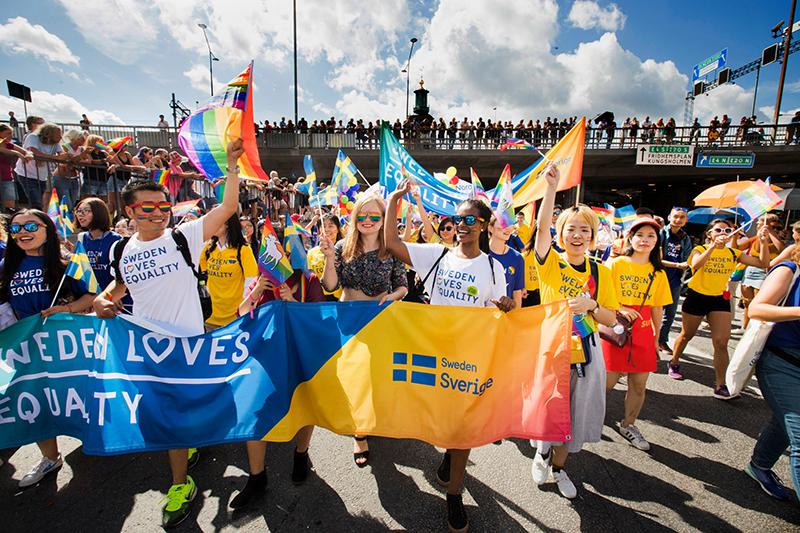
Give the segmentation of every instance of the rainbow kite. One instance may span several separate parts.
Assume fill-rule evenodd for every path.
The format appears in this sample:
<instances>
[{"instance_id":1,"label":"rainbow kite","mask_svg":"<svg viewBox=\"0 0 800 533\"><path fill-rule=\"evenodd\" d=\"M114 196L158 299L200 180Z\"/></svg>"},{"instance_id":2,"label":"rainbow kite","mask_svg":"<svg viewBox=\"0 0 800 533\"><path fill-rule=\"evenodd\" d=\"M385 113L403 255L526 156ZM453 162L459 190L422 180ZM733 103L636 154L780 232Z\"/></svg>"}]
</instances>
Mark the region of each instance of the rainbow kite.
<instances>
[{"instance_id":1,"label":"rainbow kite","mask_svg":"<svg viewBox=\"0 0 800 533\"><path fill-rule=\"evenodd\" d=\"M758 180L736 196L737 202L741 208L745 210L751 219L755 219L763 215L781 204L784 201L772 190L770 186L761 180Z\"/></svg>"},{"instance_id":2,"label":"rainbow kite","mask_svg":"<svg viewBox=\"0 0 800 533\"><path fill-rule=\"evenodd\" d=\"M498 148L502 151L509 149L516 149L535 150L535 146L522 139L512 138L510 137L505 140L507 141Z\"/></svg>"},{"instance_id":3,"label":"rainbow kite","mask_svg":"<svg viewBox=\"0 0 800 533\"><path fill-rule=\"evenodd\" d=\"M268 278L274 285L279 285L285 282L293 273L293 268L282 246L268 217L264 221L261 243L257 260L260 272Z\"/></svg>"},{"instance_id":4,"label":"rainbow kite","mask_svg":"<svg viewBox=\"0 0 800 533\"><path fill-rule=\"evenodd\" d=\"M252 78L253 62L245 70L225 86L224 90L209 100L207 104L194 112L182 123L178 136L179 144L192 163L211 183L226 175L227 160L226 149L229 142L242 139L244 152L238 161L240 178L264 181L269 179L261 167L255 136L252 99Z\"/></svg>"},{"instance_id":5,"label":"rainbow kite","mask_svg":"<svg viewBox=\"0 0 800 533\"><path fill-rule=\"evenodd\" d=\"M167 180L170 174L170 171L165 169L156 169L152 171L152 178L155 183L162 186L167 186Z\"/></svg>"}]
</instances>

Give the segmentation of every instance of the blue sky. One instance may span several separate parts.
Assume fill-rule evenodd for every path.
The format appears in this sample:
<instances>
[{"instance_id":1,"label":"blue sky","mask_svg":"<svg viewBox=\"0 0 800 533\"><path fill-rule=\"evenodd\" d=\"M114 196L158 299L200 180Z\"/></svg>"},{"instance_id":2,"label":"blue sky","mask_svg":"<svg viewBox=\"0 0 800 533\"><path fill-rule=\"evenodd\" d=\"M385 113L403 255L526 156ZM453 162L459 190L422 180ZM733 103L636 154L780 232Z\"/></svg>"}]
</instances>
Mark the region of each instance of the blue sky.
<instances>
[{"instance_id":1,"label":"blue sky","mask_svg":"<svg viewBox=\"0 0 800 533\"><path fill-rule=\"evenodd\" d=\"M411 62L412 91L421 76L426 80L433 116L512 119L591 114L610 109L620 115L683 117L684 97L693 64L727 46L730 66L737 67L760 56L762 48L774 42L769 30L779 19L788 19L790 0L760 2L724 1L576 1L532 0L502 1L464 0L363 2L359 0L298 0L300 115L310 119L329 118L395 119L405 113L405 75L400 72L408 56L409 37L419 37ZM85 111L95 123L120 121L132 124L154 124L159 113L167 114L171 92L190 108L208 97L208 55L198 22L207 23L212 48L221 60L214 64L217 83L226 82L245 66L249 58L255 58L255 117L259 121L293 117L291 0L175 0L91 2L87 0L34 0L7 5L0 23L0 37L5 44L0 59L4 77L30 86L36 92L30 110L56 120L78 120ZM752 74L697 100L695 112L704 120L727 111L735 120L751 111L755 78ZM772 116L780 67L777 62L762 71L756 106L760 121ZM792 55L782 109L784 113L800 108L800 54ZM19 102L0 95L3 112L22 109Z\"/></svg>"}]
</instances>

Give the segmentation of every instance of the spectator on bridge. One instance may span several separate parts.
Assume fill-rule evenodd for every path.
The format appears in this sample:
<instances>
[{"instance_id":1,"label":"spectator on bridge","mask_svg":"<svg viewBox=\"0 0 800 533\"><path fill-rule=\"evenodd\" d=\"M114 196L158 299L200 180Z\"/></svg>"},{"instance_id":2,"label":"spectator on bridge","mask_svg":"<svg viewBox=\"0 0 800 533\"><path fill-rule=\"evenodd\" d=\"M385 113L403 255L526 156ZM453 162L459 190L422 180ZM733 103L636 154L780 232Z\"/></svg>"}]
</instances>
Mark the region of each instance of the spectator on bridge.
<instances>
[{"instance_id":1,"label":"spectator on bridge","mask_svg":"<svg viewBox=\"0 0 800 533\"><path fill-rule=\"evenodd\" d=\"M307 121L305 117L301 117L301 118L298 122L298 132L302 134L307 134L309 126Z\"/></svg>"},{"instance_id":2,"label":"spectator on bridge","mask_svg":"<svg viewBox=\"0 0 800 533\"><path fill-rule=\"evenodd\" d=\"M0 124L0 196L3 206L6 210L12 210L16 208L17 196L13 173L14 164L19 157L29 161L33 160L34 154L16 145L11 140L13 135L13 131L12 127L4 124Z\"/></svg>"},{"instance_id":3,"label":"spectator on bridge","mask_svg":"<svg viewBox=\"0 0 800 533\"><path fill-rule=\"evenodd\" d=\"M8 113L9 117L8 122L10 127L14 129L18 127L19 123L13 111L9 111Z\"/></svg>"},{"instance_id":4,"label":"spectator on bridge","mask_svg":"<svg viewBox=\"0 0 800 533\"><path fill-rule=\"evenodd\" d=\"M88 118L86 114L82 114L82 118L79 122L81 129L87 132L89 131L90 127L92 124L91 120Z\"/></svg>"},{"instance_id":5,"label":"spectator on bridge","mask_svg":"<svg viewBox=\"0 0 800 533\"><path fill-rule=\"evenodd\" d=\"M638 119L634 116L630 122L630 129L628 133L629 138L631 139L631 144L633 148L636 145L639 128L639 123Z\"/></svg>"},{"instance_id":6,"label":"spectator on bridge","mask_svg":"<svg viewBox=\"0 0 800 533\"><path fill-rule=\"evenodd\" d=\"M664 127L664 135L666 144L671 144L674 142L676 135L676 123L674 118L670 117Z\"/></svg>"},{"instance_id":7,"label":"spectator on bridge","mask_svg":"<svg viewBox=\"0 0 800 533\"><path fill-rule=\"evenodd\" d=\"M652 123L649 116L646 116L645 120L641 124L642 127L641 140L644 143L652 143L653 138L651 138L651 129Z\"/></svg>"},{"instance_id":8,"label":"spectator on bridge","mask_svg":"<svg viewBox=\"0 0 800 533\"><path fill-rule=\"evenodd\" d=\"M69 156L65 154L61 145L62 131L60 127L51 123L43 123L36 131L27 135L22 147L37 157L42 159L34 160L18 159L15 167L15 171L28 201L28 205L35 209L39 209L48 202L51 192L46 190L48 177L54 166L51 162L59 162L67 160Z\"/></svg>"},{"instance_id":9,"label":"spectator on bridge","mask_svg":"<svg viewBox=\"0 0 800 533\"><path fill-rule=\"evenodd\" d=\"M162 128L160 129L165 130L169 128L169 123L165 120L165 116L163 114L159 115L159 120L157 124L157 127Z\"/></svg>"},{"instance_id":10,"label":"spectator on bridge","mask_svg":"<svg viewBox=\"0 0 800 533\"><path fill-rule=\"evenodd\" d=\"M606 139L606 149L610 149L614 139L617 125L613 119L606 123L605 127Z\"/></svg>"},{"instance_id":11,"label":"spectator on bridge","mask_svg":"<svg viewBox=\"0 0 800 533\"><path fill-rule=\"evenodd\" d=\"M709 145L715 146L720 137L720 133L719 130L720 126L720 122L718 116L714 116L709 124L709 128L707 137Z\"/></svg>"},{"instance_id":12,"label":"spectator on bridge","mask_svg":"<svg viewBox=\"0 0 800 533\"><path fill-rule=\"evenodd\" d=\"M719 135L720 145L724 145L724 141L727 134L730 128L731 124L731 120L726 113L724 114L719 128Z\"/></svg>"},{"instance_id":13,"label":"spectator on bridge","mask_svg":"<svg viewBox=\"0 0 800 533\"><path fill-rule=\"evenodd\" d=\"M788 145L794 140L796 144L800 144L800 110L794 113L789 125L787 126L786 135L784 142L785 145Z\"/></svg>"},{"instance_id":14,"label":"spectator on bridge","mask_svg":"<svg viewBox=\"0 0 800 533\"><path fill-rule=\"evenodd\" d=\"M696 116L690 130L689 139L688 143L691 144L693 142L698 145L700 135L701 125L698 118Z\"/></svg>"}]
</instances>

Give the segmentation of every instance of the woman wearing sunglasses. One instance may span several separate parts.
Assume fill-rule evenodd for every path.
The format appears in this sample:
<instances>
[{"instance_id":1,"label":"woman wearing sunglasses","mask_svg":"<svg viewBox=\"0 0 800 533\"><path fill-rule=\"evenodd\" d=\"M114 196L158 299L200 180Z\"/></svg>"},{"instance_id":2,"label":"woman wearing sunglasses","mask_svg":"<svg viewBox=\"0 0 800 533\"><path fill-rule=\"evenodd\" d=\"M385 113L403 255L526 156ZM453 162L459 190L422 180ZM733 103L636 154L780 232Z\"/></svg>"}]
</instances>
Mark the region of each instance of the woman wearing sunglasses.
<instances>
[{"instance_id":1,"label":"woman wearing sunglasses","mask_svg":"<svg viewBox=\"0 0 800 533\"><path fill-rule=\"evenodd\" d=\"M0 279L0 300L9 303L17 318L22 319L39 313L44 318L59 312L82 313L90 309L94 295L86 292L79 282L67 276L58 294L54 293L65 273L66 263L62 258L59 239L55 225L45 212L32 209L24 209L15 214L6 227L9 237ZM19 488L25 488L34 485L47 475L56 472L62 465L62 460L55 437L37 443L43 456L39 463L19 481ZM54 299L56 304L51 306Z\"/></svg>"},{"instance_id":2,"label":"woman wearing sunglasses","mask_svg":"<svg viewBox=\"0 0 800 533\"><path fill-rule=\"evenodd\" d=\"M320 247L325 257L325 263L322 280L322 286L329 294L341 287L342 291L340 301L357 301L361 300L376 301L380 304L391 301L401 300L408 292L405 265L390 254L386 244L388 237L397 235L395 230L396 212L389 220L393 223L388 236L384 227L385 206L383 201L378 195L364 194L355 203L350 221L347 225L344 239L334 244L325 231L320 236ZM355 436L354 449L354 461L358 467L363 468L368 464L369 450L366 437Z\"/></svg>"},{"instance_id":3,"label":"woman wearing sunglasses","mask_svg":"<svg viewBox=\"0 0 800 533\"><path fill-rule=\"evenodd\" d=\"M547 189L539 210L534 250L542 304L547 304L567 298L572 313L590 327L579 329L573 328L572 343L572 368L570 374L570 410L572 437L567 443L538 441L531 469L533 479L538 487L550 479L555 481L561 495L571 500L577 496L577 489L567 474L565 466L569 454L579 452L584 444L600 441L605 416L606 386L606 369L596 323L612 326L616 321L615 310L619 308L610 270L602 264L592 262L589 255L595 244L600 220L589 206L581 205L563 210L555 222L556 243L552 242L549 232L540 230L548 227L552 218L559 175L557 167L550 165L545 174Z\"/></svg>"},{"instance_id":4,"label":"woman wearing sunglasses","mask_svg":"<svg viewBox=\"0 0 800 533\"><path fill-rule=\"evenodd\" d=\"M688 283L688 291L682 306L682 329L675 343L673 354L669 365L668 376L674 379L684 379L680 366L680 358L689 342L694 336L703 319L707 318L710 327L714 353L713 360L715 375L714 397L723 400L732 399L725 383L725 374L728 364L728 345L731 329L731 320L730 295L727 291L728 281L738 262L748 266L767 268L769 264L769 237L767 227L762 227L758 232L758 237L761 242L760 254L758 258L728 246L735 231L732 222L725 220L715 219L706 227L706 244L695 247L691 252L688 261L693 274Z\"/></svg>"},{"instance_id":5,"label":"woman wearing sunglasses","mask_svg":"<svg viewBox=\"0 0 800 533\"><path fill-rule=\"evenodd\" d=\"M502 264L489 256L487 228L491 214L490 208L479 200L472 199L461 202L457 208L457 215L452 218L454 225L457 229L457 244L452 250L442 244L420 244L403 242L394 232L398 199L411 191L411 183L405 180L389 197L385 224L386 246L390 253L403 262L409 265L423 277L431 304L477 307L496 307L506 312L514 308L514 302L506 294L505 276ZM461 494L470 450L459 450L451 449L446 451L437 472L437 481L447 488L448 523L451 531L467 531L468 521ZM452 283L453 280L471 280L463 283Z\"/></svg>"}]
</instances>

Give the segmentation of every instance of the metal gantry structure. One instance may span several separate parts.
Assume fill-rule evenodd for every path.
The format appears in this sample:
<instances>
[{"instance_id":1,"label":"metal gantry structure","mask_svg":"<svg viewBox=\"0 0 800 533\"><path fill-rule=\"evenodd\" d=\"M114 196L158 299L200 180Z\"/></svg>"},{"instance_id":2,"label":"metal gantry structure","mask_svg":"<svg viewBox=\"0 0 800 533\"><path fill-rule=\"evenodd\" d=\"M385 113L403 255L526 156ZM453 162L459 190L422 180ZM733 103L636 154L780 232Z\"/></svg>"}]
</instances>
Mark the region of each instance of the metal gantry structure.
<instances>
[{"instance_id":1,"label":"metal gantry structure","mask_svg":"<svg viewBox=\"0 0 800 533\"><path fill-rule=\"evenodd\" d=\"M726 83L729 83L755 71L757 76L755 92L757 90L758 82L762 65L762 58L759 58L746 64L734 69L730 69L729 77ZM695 96L693 91L689 91L686 96L684 114L684 126L690 126L693 121L693 109ZM718 70L717 79L709 83L704 83L703 89L700 94L704 94L709 92L720 86L719 79L719 72ZM790 43L788 55L800 51L800 40L795 40ZM781 62L784 58L784 46L779 43L777 53L776 62ZM756 92L754 95L754 101L753 114L755 110L755 102Z\"/></svg>"}]
</instances>

